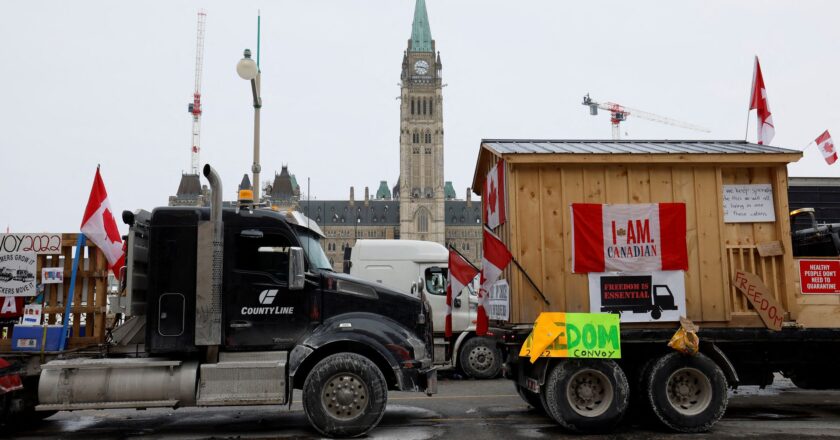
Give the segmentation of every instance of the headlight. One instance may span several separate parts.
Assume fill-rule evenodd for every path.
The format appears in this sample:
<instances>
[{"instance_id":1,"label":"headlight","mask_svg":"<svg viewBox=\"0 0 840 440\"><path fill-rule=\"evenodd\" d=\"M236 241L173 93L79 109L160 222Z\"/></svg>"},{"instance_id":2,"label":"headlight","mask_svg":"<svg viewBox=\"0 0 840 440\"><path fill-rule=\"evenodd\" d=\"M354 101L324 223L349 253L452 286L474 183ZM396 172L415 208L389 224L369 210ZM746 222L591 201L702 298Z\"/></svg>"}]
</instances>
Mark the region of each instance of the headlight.
<instances>
[{"instance_id":1,"label":"headlight","mask_svg":"<svg viewBox=\"0 0 840 440\"><path fill-rule=\"evenodd\" d=\"M409 337L407 340L411 346L413 350L414 358L417 360L421 360L425 359L427 355L426 352L426 348L425 343L421 340L414 337Z\"/></svg>"}]
</instances>

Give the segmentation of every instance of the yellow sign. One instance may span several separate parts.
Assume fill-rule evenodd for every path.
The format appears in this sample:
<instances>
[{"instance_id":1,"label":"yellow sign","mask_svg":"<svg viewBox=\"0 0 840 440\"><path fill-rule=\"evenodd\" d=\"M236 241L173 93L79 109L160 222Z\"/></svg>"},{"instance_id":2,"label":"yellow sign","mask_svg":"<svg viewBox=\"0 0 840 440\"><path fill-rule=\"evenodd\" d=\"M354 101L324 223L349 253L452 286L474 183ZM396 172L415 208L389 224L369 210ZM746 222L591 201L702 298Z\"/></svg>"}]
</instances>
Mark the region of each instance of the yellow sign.
<instances>
[{"instance_id":1,"label":"yellow sign","mask_svg":"<svg viewBox=\"0 0 840 440\"><path fill-rule=\"evenodd\" d=\"M577 313L546 312L540 314L531 333L521 347L520 357L529 357L532 363L541 357L584 358L621 358L619 317L617 314Z\"/></svg>"}]
</instances>

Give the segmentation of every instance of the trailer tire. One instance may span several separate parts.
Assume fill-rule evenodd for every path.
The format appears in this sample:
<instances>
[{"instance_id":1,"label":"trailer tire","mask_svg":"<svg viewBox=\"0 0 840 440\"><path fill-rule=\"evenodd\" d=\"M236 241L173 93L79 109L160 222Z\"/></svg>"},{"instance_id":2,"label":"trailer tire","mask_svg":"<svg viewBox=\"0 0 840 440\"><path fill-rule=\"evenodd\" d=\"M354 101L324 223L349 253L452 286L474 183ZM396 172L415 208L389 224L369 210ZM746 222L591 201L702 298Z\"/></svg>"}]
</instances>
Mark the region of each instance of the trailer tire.
<instances>
[{"instance_id":1,"label":"trailer tire","mask_svg":"<svg viewBox=\"0 0 840 440\"><path fill-rule=\"evenodd\" d=\"M324 358L314 366L306 378L303 388L303 408L309 422L321 434L332 437L354 437L361 436L377 426L383 416L387 401L387 386L384 376L375 364L365 357L354 353L338 353Z\"/></svg>"},{"instance_id":2,"label":"trailer tire","mask_svg":"<svg viewBox=\"0 0 840 440\"><path fill-rule=\"evenodd\" d=\"M547 413L544 405L540 394L534 393L518 384L515 385L517 392L520 396L525 402L536 410L542 413Z\"/></svg>"},{"instance_id":3,"label":"trailer tire","mask_svg":"<svg viewBox=\"0 0 840 440\"><path fill-rule=\"evenodd\" d=\"M559 362L548 375L544 388L544 396L547 412L559 424L570 431L578 433L605 432L612 430L622 419L628 407L629 387L626 375L614 361L608 360L571 359Z\"/></svg>"},{"instance_id":4,"label":"trailer tire","mask_svg":"<svg viewBox=\"0 0 840 440\"><path fill-rule=\"evenodd\" d=\"M464 342L459 351L459 363L463 372L468 376L477 379L489 379L497 377L501 371L502 363L502 356L501 352L492 338L476 336L469 339Z\"/></svg>"},{"instance_id":5,"label":"trailer tire","mask_svg":"<svg viewBox=\"0 0 840 440\"><path fill-rule=\"evenodd\" d=\"M647 401L655 416L662 424L675 431L687 433L707 432L724 414L728 400L726 377L718 365L708 357L699 353L693 356L688 356L674 352L661 357L652 365L645 384Z\"/></svg>"}]
</instances>

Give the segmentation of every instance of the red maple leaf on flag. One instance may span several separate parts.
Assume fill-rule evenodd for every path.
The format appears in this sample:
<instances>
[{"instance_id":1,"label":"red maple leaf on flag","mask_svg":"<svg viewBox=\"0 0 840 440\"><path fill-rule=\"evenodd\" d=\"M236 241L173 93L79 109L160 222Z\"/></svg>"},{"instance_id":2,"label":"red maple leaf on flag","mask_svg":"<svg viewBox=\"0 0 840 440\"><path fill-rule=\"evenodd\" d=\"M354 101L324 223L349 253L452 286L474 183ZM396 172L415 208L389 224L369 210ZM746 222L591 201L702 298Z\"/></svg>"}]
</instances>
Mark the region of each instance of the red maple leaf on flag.
<instances>
[{"instance_id":1,"label":"red maple leaf on flag","mask_svg":"<svg viewBox=\"0 0 840 440\"><path fill-rule=\"evenodd\" d=\"M497 193L495 185L492 182L491 185L490 191L488 195L488 201L490 212L491 214L495 212L496 211L496 207Z\"/></svg>"},{"instance_id":2,"label":"red maple leaf on flag","mask_svg":"<svg viewBox=\"0 0 840 440\"><path fill-rule=\"evenodd\" d=\"M104 225L108 240L114 243L121 242L119 231L113 215L109 209L105 209L102 214L102 220Z\"/></svg>"},{"instance_id":3,"label":"red maple leaf on flag","mask_svg":"<svg viewBox=\"0 0 840 440\"><path fill-rule=\"evenodd\" d=\"M825 152L830 154L833 153L835 151L833 143L829 143L831 142L824 144L824 150L827 151Z\"/></svg>"}]
</instances>

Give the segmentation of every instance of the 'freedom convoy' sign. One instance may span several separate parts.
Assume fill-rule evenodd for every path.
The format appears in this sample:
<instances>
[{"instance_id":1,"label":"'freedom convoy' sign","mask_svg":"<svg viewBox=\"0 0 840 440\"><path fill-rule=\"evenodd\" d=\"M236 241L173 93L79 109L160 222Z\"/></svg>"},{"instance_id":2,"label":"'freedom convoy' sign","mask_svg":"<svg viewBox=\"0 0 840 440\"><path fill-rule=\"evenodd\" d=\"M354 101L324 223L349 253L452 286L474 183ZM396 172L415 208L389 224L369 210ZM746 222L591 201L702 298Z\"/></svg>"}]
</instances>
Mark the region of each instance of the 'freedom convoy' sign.
<instances>
[{"instance_id":1,"label":"'freedom convoy' sign","mask_svg":"<svg viewBox=\"0 0 840 440\"><path fill-rule=\"evenodd\" d=\"M533 330L521 347L520 356L530 358L532 362L541 357L584 358L621 358L619 316L612 314L543 312L537 319Z\"/></svg>"},{"instance_id":2,"label":"'freedom convoy' sign","mask_svg":"<svg viewBox=\"0 0 840 440\"><path fill-rule=\"evenodd\" d=\"M10 297L34 296L37 294L35 282L36 264L36 253L31 251L27 252L8 252L0 251L0 295Z\"/></svg>"},{"instance_id":3,"label":"'freedom convoy' sign","mask_svg":"<svg viewBox=\"0 0 840 440\"><path fill-rule=\"evenodd\" d=\"M33 252L37 254L61 254L61 247L62 243L61 234L49 233L25 233L23 234L0 234L0 252L6 252L10 253L19 252Z\"/></svg>"},{"instance_id":4,"label":"'freedom convoy' sign","mask_svg":"<svg viewBox=\"0 0 840 440\"><path fill-rule=\"evenodd\" d=\"M800 277L802 294L840 294L840 260L799 260Z\"/></svg>"}]
</instances>

